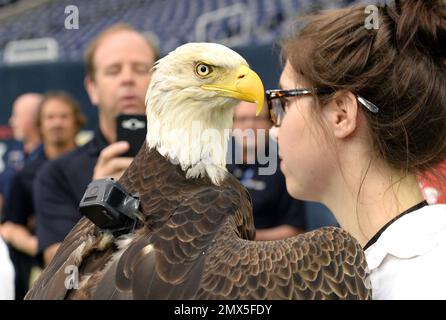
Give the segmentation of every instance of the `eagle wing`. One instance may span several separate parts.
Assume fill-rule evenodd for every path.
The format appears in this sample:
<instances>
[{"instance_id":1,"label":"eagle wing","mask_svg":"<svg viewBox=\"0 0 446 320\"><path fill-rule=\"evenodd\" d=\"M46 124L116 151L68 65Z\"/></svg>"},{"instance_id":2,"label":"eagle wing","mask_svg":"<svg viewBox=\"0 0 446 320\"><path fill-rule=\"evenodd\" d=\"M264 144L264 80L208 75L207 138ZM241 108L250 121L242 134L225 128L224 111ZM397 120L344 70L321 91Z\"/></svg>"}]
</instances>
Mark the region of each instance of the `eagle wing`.
<instances>
[{"instance_id":1,"label":"eagle wing","mask_svg":"<svg viewBox=\"0 0 446 320\"><path fill-rule=\"evenodd\" d=\"M358 242L346 232L338 228L328 227L280 241L253 241L243 238L243 228L239 228L245 215L241 211L229 213L233 208L235 196L230 192L205 189L200 193L183 202L176 210L164 226L153 233L141 231L116 264L110 277L104 277L102 283L98 283L95 299L118 298L117 292L128 292L125 296L140 299L371 299L371 292L367 286L367 270L364 253Z\"/></svg>"},{"instance_id":2,"label":"eagle wing","mask_svg":"<svg viewBox=\"0 0 446 320\"><path fill-rule=\"evenodd\" d=\"M249 241L236 237L231 226L227 224L218 237L206 261L200 291L196 298L201 299L350 299L371 299L371 293L367 280L367 268L364 252L358 243L346 232L338 228L330 227L323 228L287 239L278 241Z\"/></svg>"},{"instance_id":3,"label":"eagle wing","mask_svg":"<svg viewBox=\"0 0 446 320\"><path fill-rule=\"evenodd\" d=\"M96 292L92 297L97 299L112 298L118 298L117 292L128 293L133 299L190 299L196 297L201 281L207 257L206 253L212 246L219 231L233 210L234 198L231 192L219 192L214 189L204 188L179 205L162 227L150 232L147 228L139 230L135 238L116 263L110 269L109 276L105 276L98 284ZM239 217L240 226L243 222L243 218ZM246 230L241 229L240 234Z\"/></svg>"},{"instance_id":4,"label":"eagle wing","mask_svg":"<svg viewBox=\"0 0 446 320\"><path fill-rule=\"evenodd\" d=\"M61 299L65 298L124 299L132 298L143 299L190 298L196 294L204 263L203 251L209 247L226 218L236 210L241 196L239 188L232 190L219 188L207 182L186 180L181 170L154 151L150 152L144 147L120 180L121 184L130 192L141 197L141 208L145 218L143 226L129 235L127 244L121 248L117 239L104 246L104 233L85 217L76 225L63 242L54 258L28 294L27 299ZM252 219L239 215L237 219L238 233L246 238L254 238L254 225ZM68 270L76 270L81 284L79 290L70 290L70 286L65 285L69 275ZM242 197L247 196L246 190Z\"/></svg>"},{"instance_id":5,"label":"eagle wing","mask_svg":"<svg viewBox=\"0 0 446 320\"><path fill-rule=\"evenodd\" d=\"M67 236L59 248L54 258L46 268L26 295L25 299L37 299L41 300L48 299L64 299L69 289L73 287L74 283L70 283L70 276L77 276L79 267L82 262L82 258L88 249L87 247L93 248L93 242L97 237L96 228L94 224L86 218L82 218Z\"/></svg>"}]
</instances>

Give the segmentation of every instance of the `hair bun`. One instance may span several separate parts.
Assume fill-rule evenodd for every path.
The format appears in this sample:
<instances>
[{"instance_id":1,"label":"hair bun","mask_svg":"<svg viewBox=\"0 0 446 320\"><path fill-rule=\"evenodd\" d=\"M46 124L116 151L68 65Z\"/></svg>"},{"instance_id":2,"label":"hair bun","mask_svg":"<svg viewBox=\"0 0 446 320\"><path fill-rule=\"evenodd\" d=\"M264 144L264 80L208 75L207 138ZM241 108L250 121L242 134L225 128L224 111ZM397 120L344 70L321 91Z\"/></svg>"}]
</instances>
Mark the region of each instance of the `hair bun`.
<instances>
[{"instance_id":1,"label":"hair bun","mask_svg":"<svg viewBox=\"0 0 446 320\"><path fill-rule=\"evenodd\" d=\"M446 58L446 0L395 0L395 5L387 8L388 15L395 21L396 27L396 43L399 50L404 51L407 49L415 48L429 53L436 58Z\"/></svg>"}]
</instances>

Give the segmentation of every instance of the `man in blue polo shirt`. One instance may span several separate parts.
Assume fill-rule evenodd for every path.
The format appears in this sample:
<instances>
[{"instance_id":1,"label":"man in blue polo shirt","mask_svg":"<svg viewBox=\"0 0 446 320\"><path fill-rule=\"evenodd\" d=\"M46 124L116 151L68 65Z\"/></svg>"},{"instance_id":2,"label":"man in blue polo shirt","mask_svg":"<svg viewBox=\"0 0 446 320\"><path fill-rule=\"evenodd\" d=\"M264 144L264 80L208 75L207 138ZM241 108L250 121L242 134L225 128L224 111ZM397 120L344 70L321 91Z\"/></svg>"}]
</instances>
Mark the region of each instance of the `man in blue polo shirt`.
<instances>
[{"instance_id":1,"label":"man in blue polo shirt","mask_svg":"<svg viewBox=\"0 0 446 320\"><path fill-rule=\"evenodd\" d=\"M158 55L155 46L128 25L119 24L106 29L93 40L89 45L86 52L86 72L85 87L93 104L98 107L99 117L99 127L91 141L82 147L65 156L44 165L37 176L34 186L37 212L37 231L39 251L43 252L44 260L46 264L50 262L64 238L81 217L78 207L80 201L88 185L92 180L107 177L119 178L133 159L120 156L130 148L127 142L116 142L116 115L121 114L143 114L145 110L145 95L151 75L151 69Z\"/></svg>"}]
</instances>

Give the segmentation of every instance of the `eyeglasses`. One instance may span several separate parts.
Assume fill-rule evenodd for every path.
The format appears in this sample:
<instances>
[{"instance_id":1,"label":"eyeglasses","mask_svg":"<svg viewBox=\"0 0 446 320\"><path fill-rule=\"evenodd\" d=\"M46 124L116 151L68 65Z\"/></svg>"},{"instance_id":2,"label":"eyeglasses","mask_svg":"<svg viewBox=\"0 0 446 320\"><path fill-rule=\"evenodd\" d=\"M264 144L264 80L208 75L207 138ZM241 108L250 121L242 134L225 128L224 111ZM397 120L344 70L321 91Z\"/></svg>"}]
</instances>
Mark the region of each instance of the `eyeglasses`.
<instances>
[{"instance_id":1,"label":"eyeglasses","mask_svg":"<svg viewBox=\"0 0 446 320\"><path fill-rule=\"evenodd\" d=\"M308 88L303 89L281 90L282 89L267 90L265 91L267 100L267 103L271 119L274 125L278 127L280 126L285 114L286 97L291 97L304 96L312 94L329 94L335 92L335 90L328 88L316 88L312 89ZM357 98L360 103L370 111L373 113L378 113L379 108L371 102L358 95L357 94Z\"/></svg>"}]
</instances>

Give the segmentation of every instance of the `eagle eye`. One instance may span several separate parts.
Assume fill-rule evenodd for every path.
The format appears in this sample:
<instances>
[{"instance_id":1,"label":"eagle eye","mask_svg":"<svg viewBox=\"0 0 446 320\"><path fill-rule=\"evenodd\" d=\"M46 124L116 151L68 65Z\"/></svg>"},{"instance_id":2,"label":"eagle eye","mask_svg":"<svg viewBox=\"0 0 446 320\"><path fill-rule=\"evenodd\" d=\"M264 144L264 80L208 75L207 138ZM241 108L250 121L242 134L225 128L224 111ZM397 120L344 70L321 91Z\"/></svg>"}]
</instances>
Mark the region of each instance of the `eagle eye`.
<instances>
[{"instance_id":1,"label":"eagle eye","mask_svg":"<svg viewBox=\"0 0 446 320\"><path fill-rule=\"evenodd\" d=\"M213 70L211 66L207 64L202 63L198 63L195 67L195 71L198 76L203 77L207 76L212 73Z\"/></svg>"}]
</instances>

